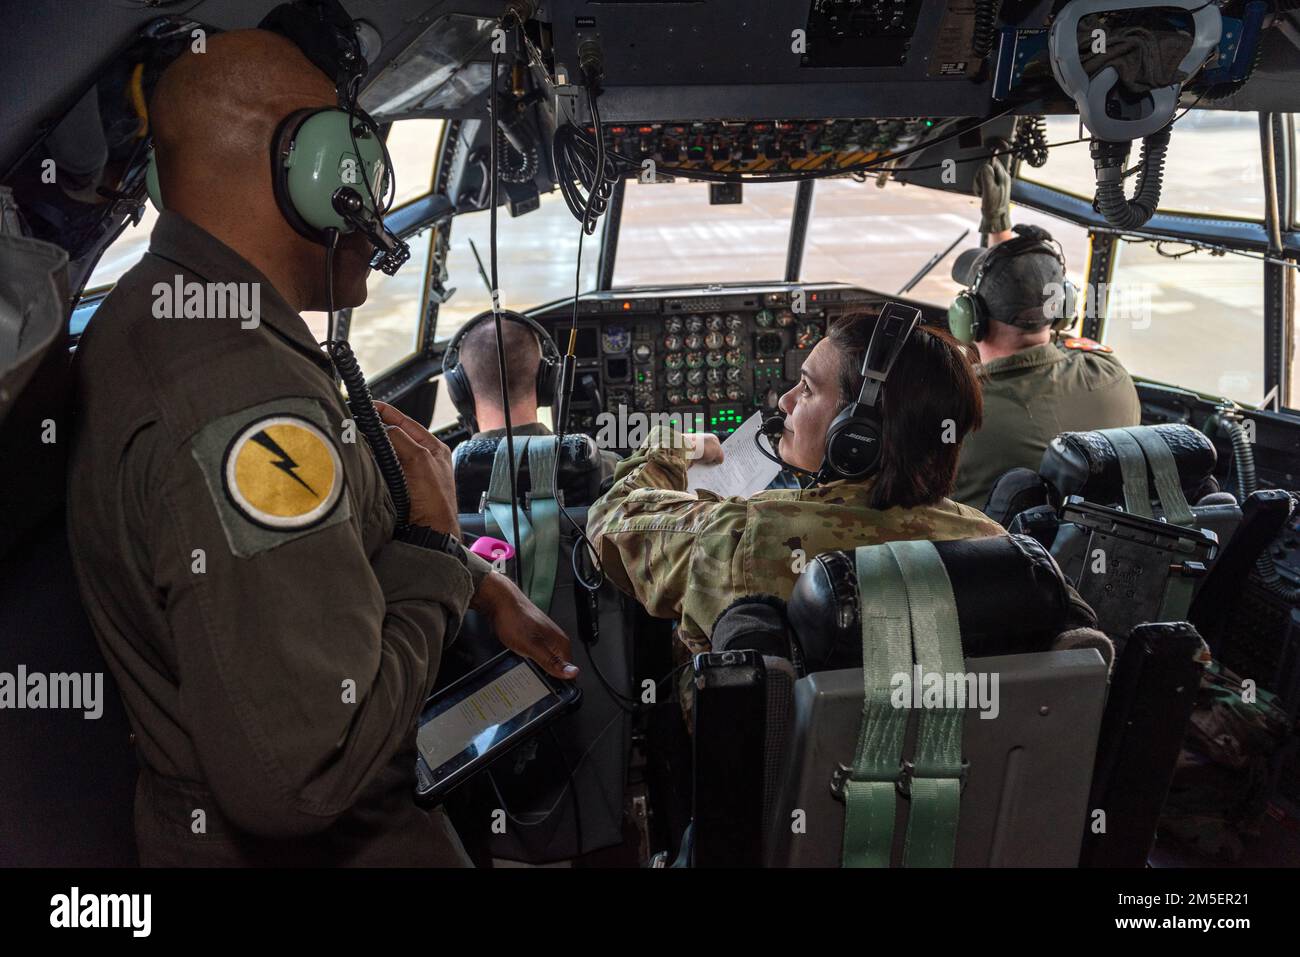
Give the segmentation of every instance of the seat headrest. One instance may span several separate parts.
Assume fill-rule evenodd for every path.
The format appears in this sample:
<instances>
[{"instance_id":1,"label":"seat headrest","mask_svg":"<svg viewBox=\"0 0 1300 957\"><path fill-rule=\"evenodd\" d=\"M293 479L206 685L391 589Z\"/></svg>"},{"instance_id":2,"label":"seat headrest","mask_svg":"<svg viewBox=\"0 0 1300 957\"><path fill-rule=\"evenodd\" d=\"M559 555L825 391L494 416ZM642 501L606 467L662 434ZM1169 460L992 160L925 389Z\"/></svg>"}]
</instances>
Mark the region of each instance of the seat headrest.
<instances>
[{"instance_id":1,"label":"seat headrest","mask_svg":"<svg viewBox=\"0 0 1300 957\"><path fill-rule=\"evenodd\" d=\"M563 436L558 481L567 505L589 505L598 497L601 477L599 450L590 436L575 433ZM497 447L504 442L504 438L466 439L453 449L453 464L459 513L478 512L482 494L489 488ZM528 458L524 456L520 467L518 489L521 498L532 488ZM525 436L515 436L515 446L517 454Z\"/></svg>"},{"instance_id":2,"label":"seat headrest","mask_svg":"<svg viewBox=\"0 0 1300 957\"><path fill-rule=\"evenodd\" d=\"M953 587L965 654L973 657L1044 650L1058 634L1072 625L1073 607L1062 572L1046 549L1029 536L1012 535L934 543ZM862 665L862 641L855 560L853 551L834 551L820 555L802 571L788 604L790 622L801 645L807 672L857 667Z\"/></svg>"},{"instance_id":3,"label":"seat headrest","mask_svg":"<svg viewBox=\"0 0 1300 957\"><path fill-rule=\"evenodd\" d=\"M1052 487L1058 505L1069 495L1077 495L1094 504L1112 505L1123 501L1123 484L1118 454L1108 439L1096 431L1062 433L1049 444L1040 463L1039 474ZM1216 448L1203 433L1188 425L1179 423L1137 427L1159 436L1170 449L1178 470L1180 485L1189 501L1195 501L1197 492L1213 473L1217 460ZM1156 499L1156 491L1148 468L1149 498Z\"/></svg>"}]
</instances>

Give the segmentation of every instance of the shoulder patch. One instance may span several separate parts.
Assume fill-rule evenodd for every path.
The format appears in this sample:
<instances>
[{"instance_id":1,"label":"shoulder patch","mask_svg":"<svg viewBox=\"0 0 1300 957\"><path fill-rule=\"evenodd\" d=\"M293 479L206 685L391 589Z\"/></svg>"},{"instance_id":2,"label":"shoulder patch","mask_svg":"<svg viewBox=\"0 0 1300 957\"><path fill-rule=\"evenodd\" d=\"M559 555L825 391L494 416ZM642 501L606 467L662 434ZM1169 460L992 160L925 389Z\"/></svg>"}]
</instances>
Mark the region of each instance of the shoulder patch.
<instances>
[{"instance_id":1,"label":"shoulder patch","mask_svg":"<svg viewBox=\"0 0 1300 957\"><path fill-rule=\"evenodd\" d=\"M328 421L318 404L306 398L289 398L259 405L212 421L193 440L192 451L212 496L233 554L246 558L348 518L350 513L344 492L345 480L342 461Z\"/></svg>"},{"instance_id":2,"label":"shoulder patch","mask_svg":"<svg viewBox=\"0 0 1300 957\"><path fill-rule=\"evenodd\" d=\"M1113 348L1109 346L1087 338L1079 337L1067 337L1060 340L1064 348L1079 351L1109 353L1113 353Z\"/></svg>"}]
</instances>

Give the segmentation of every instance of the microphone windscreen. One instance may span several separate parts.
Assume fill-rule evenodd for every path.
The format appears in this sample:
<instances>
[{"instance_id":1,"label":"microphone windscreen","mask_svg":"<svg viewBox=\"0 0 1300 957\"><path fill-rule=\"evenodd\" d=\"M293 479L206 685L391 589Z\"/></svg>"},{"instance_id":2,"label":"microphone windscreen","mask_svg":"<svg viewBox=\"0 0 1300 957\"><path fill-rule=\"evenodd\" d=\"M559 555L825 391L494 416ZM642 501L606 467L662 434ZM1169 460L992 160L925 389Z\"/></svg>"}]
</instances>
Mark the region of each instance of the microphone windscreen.
<instances>
[{"instance_id":1,"label":"microphone windscreen","mask_svg":"<svg viewBox=\"0 0 1300 957\"><path fill-rule=\"evenodd\" d=\"M785 414L780 412L776 412L765 417L760 427L761 433L770 438L778 437L783 433L784 429Z\"/></svg>"}]
</instances>

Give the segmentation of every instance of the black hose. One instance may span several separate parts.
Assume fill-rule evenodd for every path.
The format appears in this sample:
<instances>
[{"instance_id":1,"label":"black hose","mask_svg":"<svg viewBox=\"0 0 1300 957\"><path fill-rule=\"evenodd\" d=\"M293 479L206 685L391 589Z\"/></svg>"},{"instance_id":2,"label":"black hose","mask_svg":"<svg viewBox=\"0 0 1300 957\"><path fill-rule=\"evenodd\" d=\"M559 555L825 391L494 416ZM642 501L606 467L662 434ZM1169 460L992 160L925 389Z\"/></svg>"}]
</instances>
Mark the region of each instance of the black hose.
<instances>
[{"instance_id":1,"label":"black hose","mask_svg":"<svg viewBox=\"0 0 1300 957\"><path fill-rule=\"evenodd\" d=\"M1170 137L1170 126L1144 138L1142 142L1136 193L1131 200L1126 197L1124 187L1124 166L1128 156L1131 142L1108 142L1094 139L1090 145L1097 181L1095 205L1108 224L1116 228L1129 229L1146 224L1158 207L1161 193L1165 159Z\"/></svg>"},{"instance_id":2,"label":"black hose","mask_svg":"<svg viewBox=\"0 0 1300 957\"><path fill-rule=\"evenodd\" d=\"M988 56L992 48L993 42L996 37L996 23L1002 0L975 0L974 25L972 39L972 49L976 58L981 60Z\"/></svg>"},{"instance_id":3,"label":"black hose","mask_svg":"<svg viewBox=\"0 0 1300 957\"><path fill-rule=\"evenodd\" d=\"M1241 423L1234 418L1220 415L1219 422L1227 430L1233 454L1234 477L1232 490L1241 503L1257 490L1257 477L1252 445ZM1290 604L1300 602L1300 587L1290 585L1280 577L1273 557L1266 546L1256 560L1256 573L1262 587L1271 594Z\"/></svg>"}]
</instances>

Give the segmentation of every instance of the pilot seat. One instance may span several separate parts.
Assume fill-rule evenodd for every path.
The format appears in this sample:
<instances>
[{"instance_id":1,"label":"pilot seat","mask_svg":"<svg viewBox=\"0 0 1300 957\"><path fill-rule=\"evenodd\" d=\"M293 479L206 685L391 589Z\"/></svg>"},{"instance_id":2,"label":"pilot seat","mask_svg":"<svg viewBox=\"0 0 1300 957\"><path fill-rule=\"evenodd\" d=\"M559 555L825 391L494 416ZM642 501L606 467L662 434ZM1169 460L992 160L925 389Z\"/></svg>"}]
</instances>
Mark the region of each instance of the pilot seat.
<instances>
[{"instance_id":1,"label":"pilot seat","mask_svg":"<svg viewBox=\"0 0 1300 957\"><path fill-rule=\"evenodd\" d=\"M696 659L694 821L684 861L696 866L1073 866L1078 862L1093 762L1102 719L1111 649L1087 606L1072 595L1059 568L1041 544L1025 535L950 542L900 542L822 554L805 568L786 607L771 598L741 601L721 615L713 631L714 651ZM982 708L936 707L907 690L919 666L922 687L931 674L984 676L986 692Z\"/></svg>"}]
</instances>

